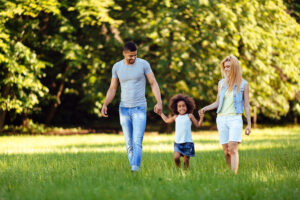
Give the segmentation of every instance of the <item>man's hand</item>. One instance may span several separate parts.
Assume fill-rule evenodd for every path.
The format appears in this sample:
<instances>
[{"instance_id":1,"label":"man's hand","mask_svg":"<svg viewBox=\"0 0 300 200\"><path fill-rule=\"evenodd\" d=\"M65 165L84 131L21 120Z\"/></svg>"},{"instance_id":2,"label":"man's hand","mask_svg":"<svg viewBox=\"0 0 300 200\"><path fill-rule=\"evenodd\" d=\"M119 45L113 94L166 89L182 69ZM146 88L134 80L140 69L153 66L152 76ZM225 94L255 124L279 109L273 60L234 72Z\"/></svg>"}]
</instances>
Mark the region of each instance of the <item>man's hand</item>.
<instances>
[{"instance_id":1,"label":"man's hand","mask_svg":"<svg viewBox=\"0 0 300 200\"><path fill-rule=\"evenodd\" d=\"M162 104L161 103L157 103L154 107L154 112L159 115L161 115L162 111Z\"/></svg>"},{"instance_id":2,"label":"man's hand","mask_svg":"<svg viewBox=\"0 0 300 200\"><path fill-rule=\"evenodd\" d=\"M245 130L245 135L248 135L249 136L251 132L251 128L248 124Z\"/></svg>"},{"instance_id":3,"label":"man's hand","mask_svg":"<svg viewBox=\"0 0 300 200\"><path fill-rule=\"evenodd\" d=\"M102 116L104 117L108 117L107 112L107 106L105 105L103 105L101 111Z\"/></svg>"}]
</instances>

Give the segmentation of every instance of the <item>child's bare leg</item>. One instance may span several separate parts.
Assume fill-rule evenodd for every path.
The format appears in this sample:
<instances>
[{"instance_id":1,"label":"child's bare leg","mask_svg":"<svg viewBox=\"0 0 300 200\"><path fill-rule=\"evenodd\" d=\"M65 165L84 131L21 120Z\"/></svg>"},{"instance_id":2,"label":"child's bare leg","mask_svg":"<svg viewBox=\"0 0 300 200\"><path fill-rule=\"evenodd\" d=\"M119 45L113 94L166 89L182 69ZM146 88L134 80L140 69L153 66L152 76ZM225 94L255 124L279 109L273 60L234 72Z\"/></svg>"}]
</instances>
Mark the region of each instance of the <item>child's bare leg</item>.
<instances>
[{"instance_id":1,"label":"child's bare leg","mask_svg":"<svg viewBox=\"0 0 300 200\"><path fill-rule=\"evenodd\" d=\"M188 156L184 156L184 166L187 168L189 168L189 161L190 157Z\"/></svg>"},{"instance_id":2,"label":"child's bare leg","mask_svg":"<svg viewBox=\"0 0 300 200\"><path fill-rule=\"evenodd\" d=\"M181 166L180 165L180 153L178 152L174 152L174 161L177 167Z\"/></svg>"}]
</instances>

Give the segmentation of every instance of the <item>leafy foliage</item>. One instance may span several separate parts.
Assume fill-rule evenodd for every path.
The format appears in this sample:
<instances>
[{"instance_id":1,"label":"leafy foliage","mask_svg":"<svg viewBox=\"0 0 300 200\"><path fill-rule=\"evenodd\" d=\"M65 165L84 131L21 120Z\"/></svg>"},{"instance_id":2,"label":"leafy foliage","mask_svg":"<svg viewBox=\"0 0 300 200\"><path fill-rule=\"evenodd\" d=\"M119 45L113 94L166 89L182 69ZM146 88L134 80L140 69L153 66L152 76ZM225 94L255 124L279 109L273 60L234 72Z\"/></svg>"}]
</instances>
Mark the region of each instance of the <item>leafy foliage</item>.
<instances>
[{"instance_id":1,"label":"leafy foliage","mask_svg":"<svg viewBox=\"0 0 300 200\"><path fill-rule=\"evenodd\" d=\"M252 107L256 107L260 113L272 118L279 118L286 115L291 110L300 114L299 94L300 76L299 68L300 60L300 25L286 12L287 8L281 0L268 0L260 2L255 0L223 1L158 0L153 1L113 0L78 0L72 1L62 0L8 1L0 0L0 69L0 109L14 113L32 113L39 116L40 121L64 120L68 118L71 122L76 117L82 121L88 121L88 113L99 115L111 77L111 69L113 64L122 58L122 46L124 41L133 40L139 45L139 56L149 61L155 74L161 89L164 107L167 108L169 98L177 93L182 92L192 96L200 106L215 101L217 92L217 82L221 78L219 63L225 56L232 54L238 57L241 63L244 77L250 84L250 99ZM150 88L147 88L149 107L153 106L155 100L150 92ZM117 107L119 94L111 104Z\"/></svg>"}]
</instances>

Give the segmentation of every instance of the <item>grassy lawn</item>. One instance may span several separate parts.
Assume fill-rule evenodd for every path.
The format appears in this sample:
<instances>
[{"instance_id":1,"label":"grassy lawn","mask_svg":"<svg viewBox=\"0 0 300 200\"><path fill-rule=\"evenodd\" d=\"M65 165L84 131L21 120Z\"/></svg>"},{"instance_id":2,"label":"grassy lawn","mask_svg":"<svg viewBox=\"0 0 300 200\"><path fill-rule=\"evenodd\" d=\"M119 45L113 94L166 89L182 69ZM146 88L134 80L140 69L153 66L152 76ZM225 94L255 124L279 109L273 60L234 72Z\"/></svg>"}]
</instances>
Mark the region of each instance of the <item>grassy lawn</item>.
<instances>
[{"instance_id":1,"label":"grassy lawn","mask_svg":"<svg viewBox=\"0 0 300 200\"><path fill-rule=\"evenodd\" d=\"M195 132L193 136L197 157L191 158L189 170L177 169L173 162L173 145L174 135L145 135L144 140L142 165L140 173L131 173L125 150L124 139L122 135L105 135L101 134L66 136L0 136L0 200L5 199L110 199L241 199L300 199L300 127L291 127L281 128L254 129L250 137L243 136L243 141L240 147L240 166L238 175L233 175L227 168L221 147L218 143L218 136L216 131L205 131Z\"/></svg>"}]
</instances>

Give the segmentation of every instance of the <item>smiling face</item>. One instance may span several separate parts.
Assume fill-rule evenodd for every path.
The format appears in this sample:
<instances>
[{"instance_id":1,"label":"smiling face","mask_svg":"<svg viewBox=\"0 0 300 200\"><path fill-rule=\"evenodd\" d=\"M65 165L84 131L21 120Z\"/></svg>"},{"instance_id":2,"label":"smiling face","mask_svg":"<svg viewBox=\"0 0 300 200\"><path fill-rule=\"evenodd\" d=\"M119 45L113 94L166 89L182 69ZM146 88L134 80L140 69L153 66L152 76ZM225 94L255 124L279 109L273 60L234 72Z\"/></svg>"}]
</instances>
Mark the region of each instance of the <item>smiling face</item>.
<instances>
[{"instance_id":1,"label":"smiling face","mask_svg":"<svg viewBox=\"0 0 300 200\"><path fill-rule=\"evenodd\" d=\"M225 62L224 65L224 71L227 77L229 75L231 68L231 64L229 60Z\"/></svg>"},{"instance_id":2,"label":"smiling face","mask_svg":"<svg viewBox=\"0 0 300 200\"><path fill-rule=\"evenodd\" d=\"M177 110L180 115L182 115L186 114L187 110L187 106L185 102L183 101L179 101L177 104Z\"/></svg>"},{"instance_id":3,"label":"smiling face","mask_svg":"<svg viewBox=\"0 0 300 200\"><path fill-rule=\"evenodd\" d=\"M237 85L238 92L240 90L240 86L242 81L242 70L238 59L234 56L230 55L231 56L228 56L224 59L222 61L220 66L221 68L222 77L226 79L226 83L229 91L232 91L235 84L236 85Z\"/></svg>"},{"instance_id":4,"label":"smiling face","mask_svg":"<svg viewBox=\"0 0 300 200\"><path fill-rule=\"evenodd\" d=\"M130 65L134 64L135 61L137 57L137 51L123 51L124 61L125 59L125 64Z\"/></svg>"}]
</instances>

